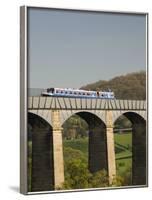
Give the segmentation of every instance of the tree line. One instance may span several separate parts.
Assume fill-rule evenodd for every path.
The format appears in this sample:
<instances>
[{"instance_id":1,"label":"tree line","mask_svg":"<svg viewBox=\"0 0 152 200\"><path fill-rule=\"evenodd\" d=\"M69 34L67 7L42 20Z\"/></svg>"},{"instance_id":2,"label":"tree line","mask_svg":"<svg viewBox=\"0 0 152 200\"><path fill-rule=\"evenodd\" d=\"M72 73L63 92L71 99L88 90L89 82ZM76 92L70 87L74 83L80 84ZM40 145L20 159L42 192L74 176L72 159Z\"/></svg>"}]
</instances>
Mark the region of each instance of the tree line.
<instances>
[{"instance_id":1,"label":"tree line","mask_svg":"<svg viewBox=\"0 0 152 200\"><path fill-rule=\"evenodd\" d=\"M130 73L128 74L115 77L112 79L108 81L104 80L100 80L94 83L86 85L81 87L81 89L90 90L101 91L106 91L109 89L110 89L115 93L115 97L118 99L122 99L139 100L145 100L146 98L146 72L144 71L140 71L138 72Z\"/></svg>"}]
</instances>

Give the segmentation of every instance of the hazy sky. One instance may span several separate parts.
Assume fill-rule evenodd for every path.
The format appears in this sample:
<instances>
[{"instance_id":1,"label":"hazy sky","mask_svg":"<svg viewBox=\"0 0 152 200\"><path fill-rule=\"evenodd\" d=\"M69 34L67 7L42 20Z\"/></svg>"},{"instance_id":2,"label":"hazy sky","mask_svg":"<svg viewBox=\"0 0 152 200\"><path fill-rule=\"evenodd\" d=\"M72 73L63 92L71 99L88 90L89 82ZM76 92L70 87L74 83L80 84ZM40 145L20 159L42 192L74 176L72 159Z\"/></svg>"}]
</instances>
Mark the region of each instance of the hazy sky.
<instances>
[{"instance_id":1,"label":"hazy sky","mask_svg":"<svg viewBox=\"0 0 152 200\"><path fill-rule=\"evenodd\" d=\"M134 15L105 13L79 12L43 9L35 9L29 8L29 15L28 27L29 33L28 37L29 45L28 51L29 55L29 88L36 88L59 87L71 87L78 88L84 85L100 80L109 80L115 76L146 69L146 15Z\"/></svg>"}]
</instances>

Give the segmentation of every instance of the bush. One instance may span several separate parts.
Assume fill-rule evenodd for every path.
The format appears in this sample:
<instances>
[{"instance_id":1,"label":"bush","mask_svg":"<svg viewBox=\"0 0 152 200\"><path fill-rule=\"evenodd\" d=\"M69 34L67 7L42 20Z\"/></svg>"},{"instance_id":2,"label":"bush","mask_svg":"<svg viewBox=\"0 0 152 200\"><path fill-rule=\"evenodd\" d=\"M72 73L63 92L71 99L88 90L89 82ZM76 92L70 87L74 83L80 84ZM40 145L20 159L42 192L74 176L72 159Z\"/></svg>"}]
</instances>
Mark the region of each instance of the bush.
<instances>
[{"instance_id":1,"label":"bush","mask_svg":"<svg viewBox=\"0 0 152 200\"><path fill-rule=\"evenodd\" d=\"M89 188L89 180L91 176L91 175L88 169L87 170L87 165L79 159L73 159L67 163L65 167L65 181L63 185L63 189L76 189Z\"/></svg>"},{"instance_id":2,"label":"bush","mask_svg":"<svg viewBox=\"0 0 152 200\"><path fill-rule=\"evenodd\" d=\"M118 164L119 167L124 167L125 165L125 163L123 162L121 162L119 163Z\"/></svg>"},{"instance_id":3,"label":"bush","mask_svg":"<svg viewBox=\"0 0 152 200\"><path fill-rule=\"evenodd\" d=\"M90 185L92 188L105 187L109 186L109 181L108 176L106 170L101 170L95 173L91 174L90 180L89 181Z\"/></svg>"}]
</instances>

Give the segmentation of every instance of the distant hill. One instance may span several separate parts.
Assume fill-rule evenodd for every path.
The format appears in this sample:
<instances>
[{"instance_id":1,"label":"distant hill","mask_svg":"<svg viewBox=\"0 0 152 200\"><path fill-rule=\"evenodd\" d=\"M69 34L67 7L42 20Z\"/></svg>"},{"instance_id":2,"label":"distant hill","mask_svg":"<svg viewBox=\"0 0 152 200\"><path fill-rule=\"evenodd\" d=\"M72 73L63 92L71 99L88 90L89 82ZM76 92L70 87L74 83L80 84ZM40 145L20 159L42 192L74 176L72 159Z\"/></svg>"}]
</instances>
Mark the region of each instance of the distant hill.
<instances>
[{"instance_id":1,"label":"distant hill","mask_svg":"<svg viewBox=\"0 0 152 200\"><path fill-rule=\"evenodd\" d=\"M132 99L137 100L135 99L141 100L145 100L146 98L146 72L144 71L139 71L141 72L130 73L125 75L119 76L116 77L108 81L102 80L96 82L85 86L81 87L81 89L92 90L98 91L99 90L104 90L111 89L115 94L116 98L121 99Z\"/></svg>"}]
</instances>

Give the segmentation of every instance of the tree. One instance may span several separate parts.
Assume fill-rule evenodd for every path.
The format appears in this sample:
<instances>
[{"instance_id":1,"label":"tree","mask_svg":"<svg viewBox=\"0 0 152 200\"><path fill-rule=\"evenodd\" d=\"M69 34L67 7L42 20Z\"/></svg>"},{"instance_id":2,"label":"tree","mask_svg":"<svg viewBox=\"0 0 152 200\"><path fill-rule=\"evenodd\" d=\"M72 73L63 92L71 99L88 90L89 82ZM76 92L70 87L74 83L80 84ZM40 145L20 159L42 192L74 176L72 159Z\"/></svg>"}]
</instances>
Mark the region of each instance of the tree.
<instances>
[{"instance_id":1,"label":"tree","mask_svg":"<svg viewBox=\"0 0 152 200\"><path fill-rule=\"evenodd\" d=\"M63 137L67 139L73 139L82 137L86 137L88 134L88 125L85 120L84 120L80 117L78 115L74 115L72 116L64 123L63 128L64 128L63 133Z\"/></svg>"},{"instance_id":2,"label":"tree","mask_svg":"<svg viewBox=\"0 0 152 200\"><path fill-rule=\"evenodd\" d=\"M145 71L141 71L139 72L127 74L123 76L118 76L108 81L105 81L101 80L94 83L84 86L83 85L81 89L92 90L98 91L101 90L108 90L109 88L114 92L117 99L130 99L141 100L145 100L146 98L146 73Z\"/></svg>"},{"instance_id":3,"label":"tree","mask_svg":"<svg viewBox=\"0 0 152 200\"><path fill-rule=\"evenodd\" d=\"M90 185L92 188L105 187L109 186L109 181L108 176L106 170L102 169L104 170L101 170L92 174L90 180L89 179Z\"/></svg>"},{"instance_id":4,"label":"tree","mask_svg":"<svg viewBox=\"0 0 152 200\"><path fill-rule=\"evenodd\" d=\"M76 150L69 147L64 147L64 161L65 177L65 181L63 185L62 189L79 189L88 188L103 187L108 186L108 179L107 172L104 170L94 173L93 174L89 172L88 167L87 159L85 155L79 150Z\"/></svg>"},{"instance_id":5,"label":"tree","mask_svg":"<svg viewBox=\"0 0 152 200\"><path fill-rule=\"evenodd\" d=\"M79 159L72 159L71 161L67 162L67 164L65 170L65 183L63 185L63 189L77 189L88 188L90 187L89 182L90 177L91 179L91 174L88 169L86 163L83 162Z\"/></svg>"}]
</instances>

